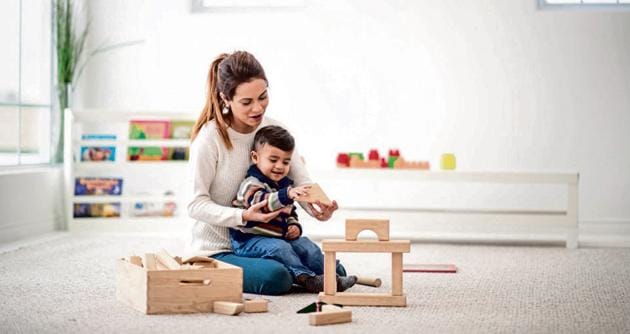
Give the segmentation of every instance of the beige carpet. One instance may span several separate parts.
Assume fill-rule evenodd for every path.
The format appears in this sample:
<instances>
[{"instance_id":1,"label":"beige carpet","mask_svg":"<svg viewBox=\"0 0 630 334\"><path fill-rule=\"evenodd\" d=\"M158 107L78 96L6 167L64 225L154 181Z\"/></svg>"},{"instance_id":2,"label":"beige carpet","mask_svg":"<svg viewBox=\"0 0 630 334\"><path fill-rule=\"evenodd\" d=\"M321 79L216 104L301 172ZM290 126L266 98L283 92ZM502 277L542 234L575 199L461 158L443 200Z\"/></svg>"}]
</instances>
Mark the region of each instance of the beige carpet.
<instances>
[{"instance_id":1,"label":"beige carpet","mask_svg":"<svg viewBox=\"0 0 630 334\"><path fill-rule=\"evenodd\" d=\"M289 333L320 332L387 333L583 333L630 333L630 248L569 250L558 247L518 247L474 245L415 244L404 258L405 262L428 263L455 263L460 271L456 274L409 273L404 275L404 287L408 297L408 308L353 307L353 323L321 327L309 327L307 316L294 313L299 309L315 300L314 295L299 293L278 297L270 297L270 312L261 314L244 314L234 317L211 314L145 316L115 300L115 258L134 252L139 253L163 248L176 253L183 242L156 237L124 236L83 236L68 234L58 238L0 254L0 333L182 333ZM390 272L388 256L381 254L342 254L341 258L351 272L384 278L384 292L389 286ZM376 291L371 288L359 287L352 291Z\"/></svg>"}]
</instances>

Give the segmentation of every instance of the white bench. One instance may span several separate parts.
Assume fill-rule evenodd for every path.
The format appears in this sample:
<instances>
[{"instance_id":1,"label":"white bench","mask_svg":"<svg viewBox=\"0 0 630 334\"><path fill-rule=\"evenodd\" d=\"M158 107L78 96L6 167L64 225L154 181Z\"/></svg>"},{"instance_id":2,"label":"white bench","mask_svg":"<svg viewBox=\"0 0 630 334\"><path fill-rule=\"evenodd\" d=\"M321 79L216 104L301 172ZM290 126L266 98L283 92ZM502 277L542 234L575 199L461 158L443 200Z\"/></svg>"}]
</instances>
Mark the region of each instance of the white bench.
<instances>
[{"instance_id":1,"label":"white bench","mask_svg":"<svg viewBox=\"0 0 630 334\"><path fill-rule=\"evenodd\" d=\"M499 220L507 218L516 221L544 223L559 227L566 233L566 248L578 248L578 207L579 173L516 172L483 172L449 171L392 170L382 169L364 169L350 168L331 171L322 171L313 173L314 180L338 180L364 182L369 181L403 181L426 182L467 183L502 184L514 185L519 184L542 184L566 186L567 202L565 208L559 210L541 209L486 209L454 208L437 208L416 206L412 208L378 207L357 207L340 205L340 209L352 211L401 211L422 213L459 214L480 217L476 220Z\"/></svg>"}]
</instances>

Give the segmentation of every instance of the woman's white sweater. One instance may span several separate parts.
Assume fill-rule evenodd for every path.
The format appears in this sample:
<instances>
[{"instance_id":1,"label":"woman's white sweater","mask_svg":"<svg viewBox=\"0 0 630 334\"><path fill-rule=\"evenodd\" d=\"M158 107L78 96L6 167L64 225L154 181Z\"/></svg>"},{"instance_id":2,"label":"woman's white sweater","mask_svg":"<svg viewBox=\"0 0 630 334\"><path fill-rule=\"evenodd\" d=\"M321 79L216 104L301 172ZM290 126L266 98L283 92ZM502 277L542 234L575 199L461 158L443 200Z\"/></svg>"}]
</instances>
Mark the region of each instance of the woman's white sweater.
<instances>
[{"instance_id":1,"label":"woman's white sweater","mask_svg":"<svg viewBox=\"0 0 630 334\"><path fill-rule=\"evenodd\" d=\"M228 127L228 133L234 147L230 151L225 146L217 129L216 122L212 120L203 126L191 145L189 162L193 189L193 197L188 206L188 215L195 220L192 230L191 253L197 255L203 255L207 256L218 253L231 251L228 227L243 226L242 214L244 209L232 207L232 202L235 198L240 184L245 178L247 170L251 163L250 157L255 131L245 134L239 133ZM298 185L311 183L310 178L302 160L296 149L293 153L289 177ZM284 125L266 116L259 127L270 125Z\"/></svg>"}]
</instances>

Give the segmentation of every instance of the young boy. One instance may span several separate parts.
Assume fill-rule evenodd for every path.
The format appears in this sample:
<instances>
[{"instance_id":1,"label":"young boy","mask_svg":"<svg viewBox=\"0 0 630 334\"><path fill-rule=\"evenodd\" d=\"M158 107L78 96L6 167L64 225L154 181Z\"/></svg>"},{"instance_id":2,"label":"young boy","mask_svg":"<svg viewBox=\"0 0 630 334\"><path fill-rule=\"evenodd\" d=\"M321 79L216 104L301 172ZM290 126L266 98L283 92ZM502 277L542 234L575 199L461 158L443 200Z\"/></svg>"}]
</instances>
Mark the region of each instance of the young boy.
<instances>
[{"instance_id":1,"label":"young boy","mask_svg":"<svg viewBox=\"0 0 630 334\"><path fill-rule=\"evenodd\" d=\"M323 267L324 257L319 247L308 238L302 236L302 228L298 221L294 201L298 197L308 193L308 186L294 187L291 179L287 177L290 167L290 162L294 147L294 139L288 131L278 126L266 126L256 132L251 157L253 163L248 170L246 178L240 185L234 205L245 208L267 199L267 204L262 212L282 211L275 219L267 223L248 221L244 227L230 229L231 242L234 253L239 256L268 258L283 263L292 275L296 283L303 286L310 292L323 292ZM356 283L357 276L341 276L337 275L337 291L344 291ZM338 262L337 273L346 273Z\"/></svg>"}]
</instances>

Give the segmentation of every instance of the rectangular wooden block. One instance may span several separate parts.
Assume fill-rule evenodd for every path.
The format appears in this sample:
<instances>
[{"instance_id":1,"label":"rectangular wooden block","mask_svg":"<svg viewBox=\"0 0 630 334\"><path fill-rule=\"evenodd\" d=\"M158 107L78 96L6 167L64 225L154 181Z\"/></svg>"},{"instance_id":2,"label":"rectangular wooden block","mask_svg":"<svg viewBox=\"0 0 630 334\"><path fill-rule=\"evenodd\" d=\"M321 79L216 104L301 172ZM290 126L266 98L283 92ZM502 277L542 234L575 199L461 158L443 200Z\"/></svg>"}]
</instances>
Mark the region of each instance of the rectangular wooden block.
<instances>
[{"instance_id":1,"label":"rectangular wooden block","mask_svg":"<svg viewBox=\"0 0 630 334\"><path fill-rule=\"evenodd\" d=\"M309 324L312 326L316 326L333 324L344 323L352 322L352 314L351 310L342 310L344 309L336 311L322 312L311 313L309 316Z\"/></svg>"},{"instance_id":2,"label":"rectangular wooden block","mask_svg":"<svg viewBox=\"0 0 630 334\"><path fill-rule=\"evenodd\" d=\"M375 240L368 240L348 241L340 239L326 239L322 241L322 248L324 252L374 252L397 253L406 253L410 252L410 240L379 241Z\"/></svg>"},{"instance_id":3,"label":"rectangular wooden block","mask_svg":"<svg viewBox=\"0 0 630 334\"><path fill-rule=\"evenodd\" d=\"M143 313L150 314L212 312L214 301L242 302L243 276L241 268L216 260L217 268L169 270L149 270L132 264L120 258L117 262L116 287L116 295L118 300Z\"/></svg>"},{"instance_id":4,"label":"rectangular wooden block","mask_svg":"<svg viewBox=\"0 0 630 334\"><path fill-rule=\"evenodd\" d=\"M389 220L367 219L347 219L345 224L346 230L345 239L349 241L357 240L357 237L360 232L364 230L370 230L374 232L377 236L380 241L389 241Z\"/></svg>"},{"instance_id":5,"label":"rectangular wooden block","mask_svg":"<svg viewBox=\"0 0 630 334\"><path fill-rule=\"evenodd\" d=\"M318 300L330 304L365 306L399 306L403 307L406 306L406 295L394 296L390 294L382 293L360 293L338 292L334 295L327 295L323 292L318 295Z\"/></svg>"},{"instance_id":6,"label":"rectangular wooden block","mask_svg":"<svg viewBox=\"0 0 630 334\"><path fill-rule=\"evenodd\" d=\"M267 312L268 310L268 301L264 299L253 299L251 300L245 300L243 304L244 304L244 312L247 313L256 313Z\"/></svg>"},{"instance_id":7,"label":"rectangular wooden block","mask_svg":"<svg viewBox=\"0 0 630 334\"><path fill-rule=\"evenodd\" d=\"M245 306L241 303L221 301L215 301L213 305L213 312L216 313L228 315L236 315L240 314L243 310Z\"/></svg>"},{"instance_id":8,"label":"rectangular wooden block","mask_svg":"<svg viewBox=\"0 0 630 334\"><path fill-rule=\"evenodd\" d=\"M146 270L157 270L157 262L155 254L149 253L145 253L143 259L143 263Z\"/></svg>"},{"instance_id":9,"label":"rectangular wooden block","mask_svg":"<svg viewBox=\"0 0 630 334\"><path fill-rule=\"evenodd\" d=\"M337 289L336 280L336 252L325 252L324 267L324 293L330 295L335 294Z\"/></svg>"}]
</instances>

